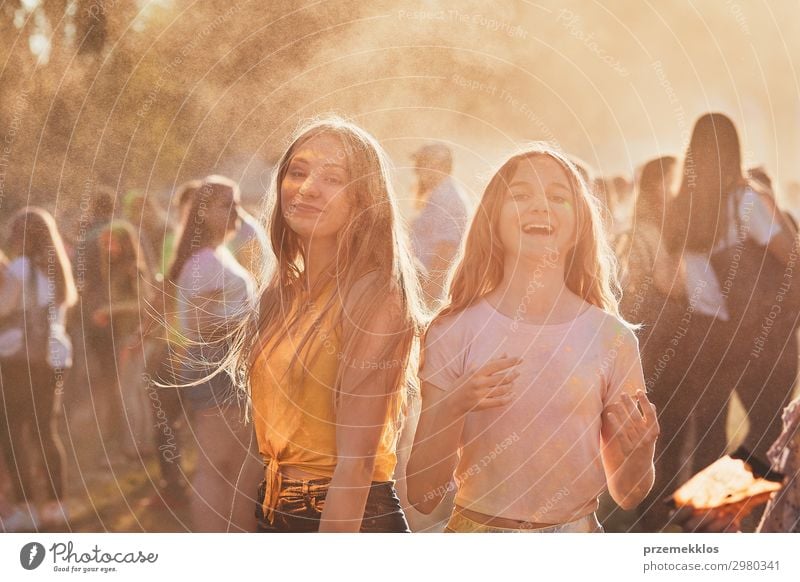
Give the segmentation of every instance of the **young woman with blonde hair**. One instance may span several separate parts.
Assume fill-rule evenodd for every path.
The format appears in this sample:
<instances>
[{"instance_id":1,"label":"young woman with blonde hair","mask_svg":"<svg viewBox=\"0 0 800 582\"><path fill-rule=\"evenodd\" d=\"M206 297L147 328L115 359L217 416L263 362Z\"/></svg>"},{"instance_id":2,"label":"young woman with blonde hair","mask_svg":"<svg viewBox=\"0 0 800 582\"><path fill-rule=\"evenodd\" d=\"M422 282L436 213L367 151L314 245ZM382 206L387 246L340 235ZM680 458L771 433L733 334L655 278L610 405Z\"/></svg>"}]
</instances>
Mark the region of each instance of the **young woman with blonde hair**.
<instances>
[{"instance_id":1,"label":"young woman with blonde hair","mask_svg":"<svg viewBox=\"0 0 800 582\"><path fill-rule=\"evenodd\" d=\"M654 409L646 398L637 340L630 326L619 315L612 254L603 231L598 205L574 165L562 154L546 144L534 144L505 162L486 188L450 284L448 304L440 311L426 334L421 372L423 407L407 472L409 499L421 512L431 512L450 489L456 488L456 506L445 531L463 532L550 531L587 532L602 530L594 514L600 494L606 487L623 510L639 504L653 483L653 448L658 430Z\"/></svg>"},{"instance_id":2,"label":"young woman with blonde hair","mask_svg":"<svg viewBox=\"0 0 800 582\"><path fill-rule=\"evenodd\" d=\"M257 513L261 531L408 531L392 481L396 463L396 446L408 388L414 377L412 349L419 335L422 304L389 177L387 158L374 137L351 123L335 117L311 122L298 132L277 166L269 228L276 267L260 293L259 314L242 337L238 361L245 365L259 449L265 463L265 479L259 491Z\"/></svg>"}]
</instances>

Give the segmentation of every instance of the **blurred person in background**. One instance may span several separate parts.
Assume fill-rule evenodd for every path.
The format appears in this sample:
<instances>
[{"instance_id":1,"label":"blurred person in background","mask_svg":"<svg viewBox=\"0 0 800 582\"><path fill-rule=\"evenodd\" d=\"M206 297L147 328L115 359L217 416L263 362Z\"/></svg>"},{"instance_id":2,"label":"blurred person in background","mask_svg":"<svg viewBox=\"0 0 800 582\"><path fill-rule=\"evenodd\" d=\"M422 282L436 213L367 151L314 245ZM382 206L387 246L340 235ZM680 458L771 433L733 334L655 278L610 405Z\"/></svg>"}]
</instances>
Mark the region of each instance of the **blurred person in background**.
<instances>
[{"instance_id":1,"label":"blurred person in background","mask_svg":"<svg viewBox=\"0 0 800 582\"><path fill-rule=\"evenodd\" d=\"M238 214L241 225L236 234L225 244L240 264L245 267L259 284L266 274L260 272L261 266L266 264L265 259L270 257L268 236L264 228L257 219L246 210L241 204L238 208Z\"/></svg>"},{"instance_id":2,"label":"blurred person in background","mask_svg":"<svg viewBox=\"0 0 800 582\"><path fill-rule=\"evenodd\" d=\"M188 204L168 276L169 296L175 300L179 331L183 345L178 384L191 384L183 389L182 400L189 407L190 427L197 444L197 461L192 481L191 511L194 530L204 532L255 531L251 497L258 481L259 471L253 426L245 423L242 414L243 404L231 378L225 373L213 373L228 355L230 331L254 309L255 284L251 276L236 260L225 244L239 228L239 186L223 176L208 176L194 192L186 194Z\"/></svg>"},{"instance_id":3,"label":"blurred person in background","mask_svg":"<svg viewBox=\"0 0 800 582\"><path fill-rule=\"evenodd\" d=\"M663 437L657 442L655 460L656 473L653 490L638 508L644 530L660 529L668 515L667 507L660 502L681 467L674 465L680 459L668 450L673 426L669 424L671 417L663 412L669 406L673 388L681 379L684 371L678 366L661 364L665 353L670 353L670 341L686 308L685 289L679 253L672 253L668 250L663 233L670 218L673 187L679 168L676 158L668 156L649 161L643 167L637 181L632 228L618 239L616 250L621 267L621 281L623 292L620 308L625 320L642 325L637 334L640 340L643 371L650 397L659 413Z\"/></svg>"},{"instance_id":4,"label":"blurred person in background","mask_svg":"<svg viewBox=\"0 0 800 582\"><path fill-rule=\"evenodd\" d=\"M415 197L418 213L411 223L411 239L413 252L421 268L420 276L427 302L432 305L442 298L446 277L457 254L466 230L468 215L468 202L466 196L452 178L453 160L451 150L443 144L432 143L424 146L412 155L417 180Z\"/></svg>"},{"instance_id":5,"label":"blurred person in background","mask_svg":"<svg viewBox=\"0 0 800 582\"><path fill-rule=\"evenodd\" d=\"M800 218L800 182L795 181L791 181L786 184L784 201L785 199L785 205L787 210L795 220L796 223Z\"/></svg>"},{"instance_id":6,"label":"blurred person in background","mask_svg":"<svg viewBox=\"0 0 800 582\"><path fill-rule=\"evenodd\" d=\"M617 228L614 216L615 203L614 194L613 182L607 178L596 176L590 186L590 191L600 202L600 209L605 231L612 242Z\"/></svg>"},{"instance_id":7,"label":"blurred person in background","mask_svg":"<svg viewBox=\"0 0 800 582\"><path fill-rule=\"evenodd\" d=\"M663 367L678 370L680 377L673 386L665 386L659 418L662 426L662 447L659 457L665 479L675 479L660 493L670 493L674 485L709 465L725 453L728 443L726 428L730 399L736 389L750 417L752 435L762 441L769 425L779 414L789 396L782 387L776 390L753 391L741 381L764 310L750 299L765 294L755 286L781 277L781 272L759 271L766 252L785 266L794 241L791 232L744 176L738 135L732 121L724 115L713 113L702 116L695 124L683 164L681 185L672 207L674 211L665 231L669 252L681 257L685 284L686 308L663 356Z\"/></svg>"},{"instance_id":8,"label":"blurred person in background","mask_svg":"<svg viewBox=\"0 0 800 582\"><path fill-rule=\"evenodd\" d=\"M619 175L612 178L611 183L613 187L614 195L614 212L615 234L620 234L629 230L632 226L634 210L634 183L624 176Z\"/></svg>"},{"instance_id":9,"label":"blurred person in background","mask_svg":"<svg viewBox=\"0 0 800 582\"><path fill-rule=\"evenodd\" d=\"M673 199L672 189L677 173L677 159L671 156L653 159L644 165L636 185L632 227L617 240L616 251L620 263L623 294L620 305L622 313L628 321L643 325L638 335L642 344L642 356L646 378L666 342L665 331L671 333L674 317L682 308L675 296L684 297L684 291L680 268L680 257L672 254L668 251L662 232L669 218L669 207Z\"/></svg>"},{"instance_id":10,"label":"blurred person in background","mask_svg":"<svg viewBox=\"0 0 800 582\"><path fill-rule=\"evenodd\" d=\"M180 460L185 458L184 451L187 423L186 412L182 397L183 389L176 386L181 383L181 363L187 356L177 320L175 286L165 278L156 282L151 308L148 314L148 325L143 334L146 357L145 380L154 418L154 439L156 447L160 476L156 483L156 492L140 501L140 508L166 508L177 510L184 508L190 500L185 472ZM191 180L179 185L173 198L179 218L177 226L165 234L163 252L166 263L173 263L174 245L180 238L189 214L202 185L202 180Z\"/></svg>"},{"instance_id":11,"label":"blurred person in background","mask_svg":"<svg viewBox=\"0 0 800 582\"><path fill-rule=\"evenodd\" d=\"M140 344L140 333L146 303L152 291L152 280L134 228L128 221L114 220L100 228L96 241L98 249L100 284L102 290L91 310L92 333L91 344L96 360L96 374L92 377L91 390L93 405L97 415L106 463L113 463L118 452L134 458L137 454L128 439L140 418L134 418L127 422L129 403L128 396L140 388L137 379L126 373L135 353L134 348Z\"/></svg>"},{"instance_id":12,"label":"blurred person in background","mask_svg":"<svg viewBox=\"0 0 800 582\"><path fill-rule=\"evenodd\" d=\"M149 272L153 273L153 279L158 280L162 277L166 267L164 260L164 249L165 239L170 231L167 220L166 214L160 207L154 196L138 190L131 190L124 196L123 205L125 218L133 225L140 242L140 247Z\"/></svg>"},{"instance_id":13,"label":"blurred person in background","mask_svg":"<svg viewBox=\"0 0 800 582\"><path fill-rule=\"evenodd\" d=\"M6 532L15 531L19 524L12 524L8 523L9 519L14 512L13 500L10 499L9 491L11 487L10 472L6 465L4 454L0 454L0 528ZM2 288L6 276L9 263L8 259L2 249L0 249L0 289Z\"/></svg>"},{"instance_id":14,"label":"blurred person in background","mask_svg":"<svg viewBox=\"0 0 800 582\"><path fill-rule=\"evenodd\" d=\"M752 290L759 295L751 299L750 303L756 303L755 322L748 316L741 323L757 325L747 357L749 362L744 372L737 392L748 414L749 428L744 446L762 461L767 461L767 449L775 440L781 429L780 412L793 394L798 372L798 346L797 329L800 312L800 283L796 282L794 272L798 264L798 227L793 216L778 205L771 178L763 166L747 170L748 180L765 211L771 215L771 219L781 230L778 236L783 235L792 247L788 254L758 244L747 250L753 255L750 260L759 262L756 266L758 281ZM745 356L741 353L732 357L736 358ZM777 246L778 241L770 242Z\"/></svg>"},{"instance_id":15,"label":"blurred person in background","mask_svg":"<svg viewBox=\"0 0 800 582\"><path fill-rule=\"evenodd\" d=\"M183 224L189 211L194 196L202 184L202 180L196 179L192 179L181 184L176 190L169 205L169 209L168 214L172 227L165 236L162 254L162 260L166 266L165 273L169 270L168 266L170 265L174 257L175 247L177 242L176 238L180 233Z\"/></svg>"},{"instance_id":16,"label":"blurred person in background","mask_svg":"<svg viewBox=\"0 0 800 582\"><path fill-rule=\"evenodd\" d=\"M53 217L46 210L26 206L12 218L7 247L12 260L4 270L0 283L0 401L2 424L0 443L12 485L14 501L21 504L16 515L3 520L6 529L14 529L14 521L25 520L37 529L63 526L69 518L64 504L66 459L58 434L64 376L72 364L72 345L65 326L67 308L76 302L77 296L70 263ZM34 477L38 474L45 482L36 484ZM41 496L43 502L36 507L33 502Z\"/></svg>"},{"instance_id":17,"label":"blurred person in background","mask_svg":"<svg viewBox=\"0 0 800 582\"><path fill-rule=\"evenodd\" d=\"M800 533L800 398L796 398L784 410L782 416L782 432L771 446L767 453L767 457L773 470L784 475L782 488L774 494L768 503L757 530L758 532L793 533Z\"/></svg>"}]
</instances>

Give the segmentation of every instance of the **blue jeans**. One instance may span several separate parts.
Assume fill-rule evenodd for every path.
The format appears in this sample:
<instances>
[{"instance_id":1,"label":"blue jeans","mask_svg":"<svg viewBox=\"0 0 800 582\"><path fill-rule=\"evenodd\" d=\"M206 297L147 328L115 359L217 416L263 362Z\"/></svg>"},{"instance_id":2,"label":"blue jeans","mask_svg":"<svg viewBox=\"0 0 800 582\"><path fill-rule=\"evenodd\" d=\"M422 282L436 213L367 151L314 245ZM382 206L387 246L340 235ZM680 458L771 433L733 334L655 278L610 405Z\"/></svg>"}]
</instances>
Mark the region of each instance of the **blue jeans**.
<instances>
[{"instance_id":1,"label":"blue jeans","mask_svg":"<svg viewBox=\"0 0 800 582\"><path fill-rule=\"evenodd\" d=\"M265 481L259 486L256 513L258 524L258 531L268 533L315 532L319 530L321 516L331 480L327 478L304 480L291 479L283 477L273 523L269 523L263 515L262 508L265 492ZM372 482L368 496L360 531L364 533L387 533L391 532L406 533L410 531L392 482Z\"/></svg>"}]
</instances>

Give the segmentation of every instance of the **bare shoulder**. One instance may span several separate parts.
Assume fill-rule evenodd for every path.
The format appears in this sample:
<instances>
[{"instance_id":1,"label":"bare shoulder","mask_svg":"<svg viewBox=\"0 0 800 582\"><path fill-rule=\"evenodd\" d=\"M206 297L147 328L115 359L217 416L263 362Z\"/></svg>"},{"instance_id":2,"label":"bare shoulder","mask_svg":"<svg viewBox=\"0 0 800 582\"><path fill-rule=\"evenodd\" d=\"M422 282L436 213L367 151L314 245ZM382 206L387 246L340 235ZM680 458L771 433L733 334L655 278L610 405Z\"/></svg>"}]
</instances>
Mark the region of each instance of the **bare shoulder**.
<instances>
[{"instance_id":1,"label":"bare shoulder","mask_svg":"<svg viewBox=\"0 0 800 582\"><path fill-rule=\"evenodd\" d=\"M396 282L389 277L377 271L372 271L357 279L342 298L344 310L344 325L355 325L372 330L381 330L389 331L394 328L404 325L405 317L405 312L402 292Z\"/></svg>"},{"instance_id":2,"label":"bare shoulder","mask_svg":"<svg viewBox=\"0 0 800 582\"><path fill-rule=\"evenodd\" d=\"M379 302L385 304L387 308L401 304L402 295L396 282L389 277L377 271L370 271L355 281L352 286L345 294L343 298L342 297L345 308L352 308L364 302Z\"/></svg>"}]
</instances>

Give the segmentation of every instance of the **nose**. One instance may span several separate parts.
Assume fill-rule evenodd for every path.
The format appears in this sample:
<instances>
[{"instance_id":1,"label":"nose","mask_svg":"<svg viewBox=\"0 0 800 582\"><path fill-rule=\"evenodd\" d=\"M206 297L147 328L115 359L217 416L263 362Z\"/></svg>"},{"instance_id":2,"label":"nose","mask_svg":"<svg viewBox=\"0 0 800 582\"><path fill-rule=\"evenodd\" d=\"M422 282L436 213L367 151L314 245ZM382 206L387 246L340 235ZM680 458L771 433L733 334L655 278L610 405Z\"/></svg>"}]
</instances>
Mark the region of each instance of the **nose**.
<instances>
[{"instance_id":1,"label":"nose","mask_svg":"<svg viewBox=\"0 0 800 582\"><path fill-rule=\"evenodd\" d=\"M536 213L542 213L546 214L549 213L549 202L546 195L542 192L539 192L534 194L531 198L529 206L528 211Z\"/></svg>"},{"instance_id":2,"label":"nose","mask_svg":"<svg viewBox=\"0 0 800 582\"><path fill-rule=\"evenodd\" d=\"M299 189L299 194L304 197L310 196L312 197L318 195L317 184L317 177L313 171L308 174L308 175L302 184Z\"/></svg>"}]
</instances>

